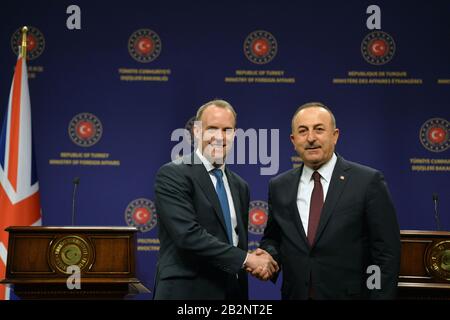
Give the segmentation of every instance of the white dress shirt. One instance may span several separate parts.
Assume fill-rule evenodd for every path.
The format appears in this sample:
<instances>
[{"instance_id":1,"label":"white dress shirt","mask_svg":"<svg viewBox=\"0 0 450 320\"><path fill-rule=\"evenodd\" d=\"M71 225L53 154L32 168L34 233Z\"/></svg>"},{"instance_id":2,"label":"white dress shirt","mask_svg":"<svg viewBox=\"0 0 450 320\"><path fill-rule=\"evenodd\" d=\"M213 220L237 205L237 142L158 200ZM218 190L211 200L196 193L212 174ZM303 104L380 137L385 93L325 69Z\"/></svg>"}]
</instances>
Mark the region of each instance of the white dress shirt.
<instances>
[{"instance_id":1,"label":"white dress shirt","mask_svg":"<svg viewBox=\"0 0 450 320\"><path fill-rule=\"evenodd\" d=\"M232 230L233 245L237 247L239 239L237 232L236 234L237 221L235 209L231 192L225 171L224 172L225 165L223 165L217 169L222 170L223 174L223 178L224 186L226 191L230 212L231 216ZM196 154L200 159L205 167L214 186L216 189L217 179L212 172L212 170L216 169L201 153L197 148Z\"/></svg>"},{"instance_id":2,"label":"white dress shirt","mask_svg":"<svg viewBox=\"0 0 450 320\"><path fill-rule=\"evenodd\" d=\"M314 186L314 180L312 179L312 175L315 170L312 169L304 165L298 188L297 197L297 205L300 216L305 233L307 236L310 207L311 196ZM335 165L337 160L337 156L333 152L333 155L331 159L317 170L321 176L321 182L323 190L324 201L325 201L330 182Z\"/></svg>"}]
</instances>

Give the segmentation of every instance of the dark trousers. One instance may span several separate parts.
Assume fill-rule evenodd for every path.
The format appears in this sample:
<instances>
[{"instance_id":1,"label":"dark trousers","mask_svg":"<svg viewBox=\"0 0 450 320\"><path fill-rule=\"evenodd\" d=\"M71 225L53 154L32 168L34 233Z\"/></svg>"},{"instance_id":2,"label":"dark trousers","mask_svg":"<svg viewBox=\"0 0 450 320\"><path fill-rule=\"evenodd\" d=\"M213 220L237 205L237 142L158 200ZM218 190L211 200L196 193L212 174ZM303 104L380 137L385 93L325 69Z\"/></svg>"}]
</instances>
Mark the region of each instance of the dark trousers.
<instances>
[{"instance_id":1,"label":"dark trousers","mask_svg":"<svg viewBox=\"0 0 450 320\"><path fill-rule=\"evenodd\" d=\"M247 298L244 293L239 283L238 278L234 275L230 275L226 284L226 294L225 299L228 300L247 300Z\"/></svg>"}]
</instances>

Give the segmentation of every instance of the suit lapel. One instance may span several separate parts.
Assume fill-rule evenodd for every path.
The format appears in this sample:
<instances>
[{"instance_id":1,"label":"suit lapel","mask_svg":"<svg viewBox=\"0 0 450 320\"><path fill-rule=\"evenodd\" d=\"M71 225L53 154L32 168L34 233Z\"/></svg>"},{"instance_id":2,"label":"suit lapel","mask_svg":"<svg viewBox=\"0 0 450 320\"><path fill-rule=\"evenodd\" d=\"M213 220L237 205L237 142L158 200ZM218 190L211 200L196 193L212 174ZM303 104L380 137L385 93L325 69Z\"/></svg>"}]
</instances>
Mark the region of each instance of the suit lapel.
<instances>
[{"instance_id":1,"label":"suit lapel","mask_svg":"<svg viewBox=\"0 0 450 320\"><path fill-rule=\"evenodd\" d=\"M245 227L243 217L246 213L242 211L242 203L241 203L238 190L239 188L238 182L235 178L230 170L225 166L225 171L229 185L232 197L232 202L233 202L236 215L238 232L239 241L238 245L241 246L247 242ZM244 247L247 248L247 246Z\"/></svg>"},{"instance_id":2,"label":"suit lapel","mask_svg":"<svg viewBox=\"0 0 450 320\"><path fill-rule=\"evenodd\" d=\"M199 161L193 163L192 168L194 172L193 176L200 186L206 196L213 207L217 217L222 227L225 234L227 234L226 227L221 207L220 202L213 184L209 175L209 174L199 158L194 154L195 161Z\"/></svg>"},{"instance_id":3,"label":"suit lapel","mask_svg":"<svg viewBox=\"0 0 450 320\"><path fill-rule=\"evenodd\" d=\"M308 245L308 243L301 219L297 204L298 188L303 169L303 166L297 170L293 170L289 179L285 192L289 193L288 194L289 204L289 211L291 215L292 220L294 223L303 241Z\"/></svg>"},{"instance_id":4,"label":"suit lapel","mask_svg":"<svg viewBox=\"0 0 450 320\"><path fill-rule=\"evenodd\" d=\"M342 193L349 178L349 171L350 167L346 161L342 157L338 157L332 176L322 211L318 228L316 234L315 243L317 243L327 224Z\"/></svg>"}]
</instances>

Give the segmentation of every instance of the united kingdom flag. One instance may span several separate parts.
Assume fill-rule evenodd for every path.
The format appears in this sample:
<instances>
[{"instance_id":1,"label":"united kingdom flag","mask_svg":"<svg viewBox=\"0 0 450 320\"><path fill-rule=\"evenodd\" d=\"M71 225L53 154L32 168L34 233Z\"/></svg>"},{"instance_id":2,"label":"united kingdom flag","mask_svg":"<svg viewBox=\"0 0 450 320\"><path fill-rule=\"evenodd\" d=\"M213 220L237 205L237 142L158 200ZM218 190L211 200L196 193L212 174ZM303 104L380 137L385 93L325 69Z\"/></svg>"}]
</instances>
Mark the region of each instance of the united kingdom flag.
<instances>
[{"instance_id":1,"label":"united kingdom flag","mask_svg":"<svg viewBox=\"0 0 450 320\"><path fill-rule=\"evenodd\" d=\"M39 188L36 171L32 139L31 116L27 69L25 54L20 53L16 65L8 103L8 107L4 115L3 124L0 135L0 279L4 278L6 269L8 240L8 233L4 230L9 226L28 226L41 224L41 216ZM0 284L0 300L9 298L9 289Z\"/></svg>"}]
</instances>

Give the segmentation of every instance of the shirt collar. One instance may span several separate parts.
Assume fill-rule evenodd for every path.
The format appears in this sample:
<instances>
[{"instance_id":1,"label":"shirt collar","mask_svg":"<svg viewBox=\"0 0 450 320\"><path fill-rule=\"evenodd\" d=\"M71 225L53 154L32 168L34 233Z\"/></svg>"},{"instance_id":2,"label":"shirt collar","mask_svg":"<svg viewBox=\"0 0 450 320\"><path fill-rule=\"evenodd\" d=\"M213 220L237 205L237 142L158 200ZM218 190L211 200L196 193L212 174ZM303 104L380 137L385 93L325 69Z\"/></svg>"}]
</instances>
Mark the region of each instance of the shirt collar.
<instances>
[{"instance_id":1,"label":"shirt collar","mask_svg":"<svg viewBox=\"0 0 450 320\"><path fill-rule=\"evenodd\" d=\"M211 173L212 170L216 169L209 161L200 151L198 148L195 152L196 154L202 162L207 171L207 172ZM218 169L222 170L223 174L224 173L225 165L224 163L223 165L217 168Z\"/></svg>"},{"instance_id":2,"label":"shirt collar","mask_svg":"<svg viewBox=\"0 0 450 320\"><path fill-rule=\"evenodd\" d=\"M322 178L328 183L331 181L332 174L336 163L337 161L337 157L335 153L334 152L332 158L318 169L315 171L318 171ZM315 170L304 165L301 179L305 182L308 183L311 179L312 175Z\"/></svg>"}]
</instances>

